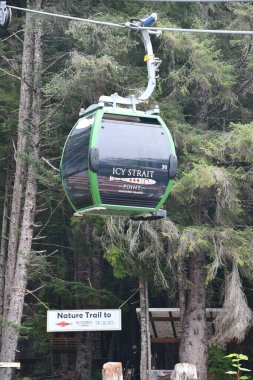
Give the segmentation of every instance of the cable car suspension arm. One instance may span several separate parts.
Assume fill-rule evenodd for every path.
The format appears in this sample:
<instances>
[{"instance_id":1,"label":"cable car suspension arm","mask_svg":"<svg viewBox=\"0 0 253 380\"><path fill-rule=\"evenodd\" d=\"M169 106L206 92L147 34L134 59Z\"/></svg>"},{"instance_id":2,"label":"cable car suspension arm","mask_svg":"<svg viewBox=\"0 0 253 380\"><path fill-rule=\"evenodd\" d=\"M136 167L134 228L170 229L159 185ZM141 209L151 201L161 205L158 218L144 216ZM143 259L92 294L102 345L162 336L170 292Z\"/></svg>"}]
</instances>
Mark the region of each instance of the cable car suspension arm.
<instances>
[{"instance_id":1,"label":"cable car suspension arm","mask_svg":"<svg viewBox=\"0 0 253 380\"><path fill-rule=\"evenodd\" d=\"M110 96L101 96L99 99L99 104L104 105L104 103L108 103L112 104L115 109L117 104L126 105L132 106L133 110L135 110L137 105L147 100L152 94L156 86L157 72L162 61L154 57L152 44L150 36L152 34L159 36L161 35L161 31L154 31L147 29L138 29L141 27L148 27L152 25L157 19L157 15L158 14L154 13L149 16L145 16L142 20L136 19L132 19L124 25L132 30L136 30L140 32L142 41L143 41L146 53L144 59L147 63L148 77L148 84L146 90L139 96L131 95L127 97L123 97L115 93Z\"/></svg>"},{"instance_id":2,"label":"cable car suspension arm","mask_svg":"<svg viewBox=\"0 0 253 380\"><path fill-rule=\"evenodd\" d=\"M6 6L6 1L0 1L0 29L7 29L11 22L12 12L10 8Z\"/></svg>"}]
</instances>

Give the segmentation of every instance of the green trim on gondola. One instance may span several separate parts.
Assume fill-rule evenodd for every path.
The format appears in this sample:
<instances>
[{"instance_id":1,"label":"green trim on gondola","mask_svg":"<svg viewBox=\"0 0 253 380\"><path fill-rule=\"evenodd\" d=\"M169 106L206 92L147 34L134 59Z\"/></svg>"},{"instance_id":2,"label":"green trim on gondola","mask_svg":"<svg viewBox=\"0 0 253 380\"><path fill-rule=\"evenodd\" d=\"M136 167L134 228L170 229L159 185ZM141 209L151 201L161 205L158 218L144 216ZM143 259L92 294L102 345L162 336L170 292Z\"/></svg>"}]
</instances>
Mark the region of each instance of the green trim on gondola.
<instances>
[{"instance_id":1,"label":"green trim on gondola","mask_svg":"<svg viewBox=\"0 0 253 380\"><path fill-rule=\"evenodd\" d=\"M102 119L104 113L103 109L99 109L95 115L95 118L92 130L91 131L90 141L89 150L92 148L96 147L98 138L98 134L99 132ZM98 183L97 173L93 172L89 167L89 171L90 185L92 189L93 189L92 194L94 205L95 207L99 207L101 204L101 200L99 192Z\"/></svg>"}]
</instances>

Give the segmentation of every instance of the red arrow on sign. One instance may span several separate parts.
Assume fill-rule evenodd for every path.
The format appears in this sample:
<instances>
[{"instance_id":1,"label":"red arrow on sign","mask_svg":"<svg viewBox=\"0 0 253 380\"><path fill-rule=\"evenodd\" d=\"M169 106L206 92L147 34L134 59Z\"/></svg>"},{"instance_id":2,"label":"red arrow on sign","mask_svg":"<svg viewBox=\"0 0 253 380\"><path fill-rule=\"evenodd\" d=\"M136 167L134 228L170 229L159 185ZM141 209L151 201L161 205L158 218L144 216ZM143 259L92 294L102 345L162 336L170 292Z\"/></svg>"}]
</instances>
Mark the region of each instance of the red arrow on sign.
<instances>
[{"instance_id":1,"label":"red arrow on sign","mask_svg":"<svg viewBox=\"0 0 253 380\"><path fill-rule=\"evenodd\" d=\"M55 325L59 325L61 327L65 327L69 325L71 323L64 322L66 321L62 321L58 323Z\"/></svg>"}]
</instances>

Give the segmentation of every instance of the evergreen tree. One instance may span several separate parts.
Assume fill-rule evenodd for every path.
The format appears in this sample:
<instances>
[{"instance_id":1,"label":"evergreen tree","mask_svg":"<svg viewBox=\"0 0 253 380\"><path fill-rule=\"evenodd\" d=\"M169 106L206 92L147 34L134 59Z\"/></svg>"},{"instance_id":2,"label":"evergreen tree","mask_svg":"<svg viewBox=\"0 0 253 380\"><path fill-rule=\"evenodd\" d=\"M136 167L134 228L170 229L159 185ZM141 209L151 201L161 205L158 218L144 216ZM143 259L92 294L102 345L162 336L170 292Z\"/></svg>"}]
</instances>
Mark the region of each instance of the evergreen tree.
<instances>
[{"instance_id":1,"label":"evergreen tree","mask_svg":"<svg viewBox=\"0 0 253 380\"><path fill-rule=\"evenodd\" d=\"M182 322L181 359L197 365L200 379L206 380L207 342L205 334L205 308L211 301L206 291L217 275L227 281L224 311L217 320L217 334L214 341L224 345L233 339L243 340L253 317L247 305L241 277L252 279L251 263L252 247L252 149L253 143L252 130L252 37L248 36L186 34L165 32L160 39L154 40L155 50L162 61L158 86L155 96L143 108L150 108L152 102L159 102L162 116L173 134L180 163L178 177L171 197L166 204L168 215L177 227L172 224L164 231L172 245L169 252L173 259L173 269L177 278ZM38 294L39 299L51 307L63 305L63 291L67 305L76 307L71 292L81 286L90 297L110 302L101 289L90 290L86 279L75 281L72 229L86 233L78 249L92 253L94 235L89 222L81 220L78 228L70 223L71 211L66 204L60 185L57 167L66 135L78 117L78 110L97 102L100 96L117 92L123 95L140 92L146 83L146 68L142 59L144 52L138 35L133 32L129 35L125 30L96 26L89 24L44 18L45 33L44 98L45 118L32 121L31 104L38 104L35 98L42 86L26 71L19 75L20 57L19 33L22 25L21 13L16 12L10 31L4 32L1 43L0 135L1 133L1 157L7 158L12 149L12 137L17 136L16 169L13 198L13 207L10 222L4 210L0 263L0 296L3 300L3 275L5 270L6 240L8 236L9 256L6 268L4 319L8 319L10 297L15 278L15 262L29 270L29 286L39 287L46 282ZM68 12L74 15L118 22L122 22L154 12L158 13L160 26L214 29L252 29L252 8L250 4L155 3L126 1L76 0L69 3L48 1L44 3L50 11ZM26 225L22 236L21 221L25 214L24 203L28 193L24 192L31 174L38 180L37 203L36 225L42 225L33 242L21 256L18 247L33 223ZM142 266L139 261L143 246L130 257L125 253L136 247L118 250L124 233L115 242L108 256L116 268L125 275ZM30 50L30 54L24 54L23 66L30 67L33 55L33 30L26 26L24 51ZM156 247L147 269L150 278L161 274L166 281L166 272L156 265L161 258ZM31 133L37 124L44 125L40 142L42 161L36 157ZM20 78L21 89L19 127L15 130L15 111ZM2 183L10 190L10 177L1 172ZM93 259L85 257L78 265L91 266ZM38 308L29 297L29 304L35 317ZM159 227L155 227L154 235L161 239ZM21 313L11 321L20 324ZM9 174L13 172L13 161L10 157ZM9 202L4 203L1 209L8 210ZM85 373L79 365L78 372L82 377ZM0 360L11 360L4 355ZM25 254L29 252L29 264ZM41 255L33 254L40 249ZM16 37L9 38L13 31ZM84 306L90 304L86 298ZM235 296L238 302L233 306ZM242 314L238 319L239 308ZM28 15L26 19L35 19ZM6 193L2 185L1 192Z\"/></svg>"}]
</instances>

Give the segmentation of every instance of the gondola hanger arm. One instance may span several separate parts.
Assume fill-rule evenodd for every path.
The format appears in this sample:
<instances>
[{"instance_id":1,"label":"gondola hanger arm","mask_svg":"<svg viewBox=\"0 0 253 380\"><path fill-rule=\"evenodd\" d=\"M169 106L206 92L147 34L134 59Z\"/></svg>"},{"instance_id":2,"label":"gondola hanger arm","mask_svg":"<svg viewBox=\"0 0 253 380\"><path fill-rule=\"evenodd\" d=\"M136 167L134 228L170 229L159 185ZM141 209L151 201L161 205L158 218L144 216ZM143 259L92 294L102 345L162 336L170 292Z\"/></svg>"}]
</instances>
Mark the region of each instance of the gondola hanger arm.
<instances>
[{"instance_id":1,"label":"gondola hanger arm","mask_svg":"<svg viewBox=\"0 0 253 380\"><path fill-rule=\"evenodd\" d=\"M125 26L126 27L140 32L142 40L144 44L146 54L144 59L147 63L148 77L148 83L147 87L143 93L139 96L132 95L127 97L123 97L115 93L110 96L101 96L99 99L99 104L103 105L106 103L112 104L113 108L117 108L117 104L124 105L129 105L135 110L137 105L147 100L152 94L156 86L156 82L157 72L161 63L161 61L154 56L152 43L151 40L150 35L154 34L160 36L162 31L154 31L147 29L140 29L140 27L148 27L152 25L157 19L157 14L153 12L150 16L146 16L142 19L133 19L126 23Z\"/></svg>"},{"instance_id":2,"label":"gondola hanger arm","mask_svg":"<svg viewBox=\"0 0 253 380\"><path fill-rule=\"evenodd\" d=\"M11 22L12 14L11 8L7 7L6 2L7 1L0 1L0 29L7 29Z\"/></svg>"}]
</instances>

